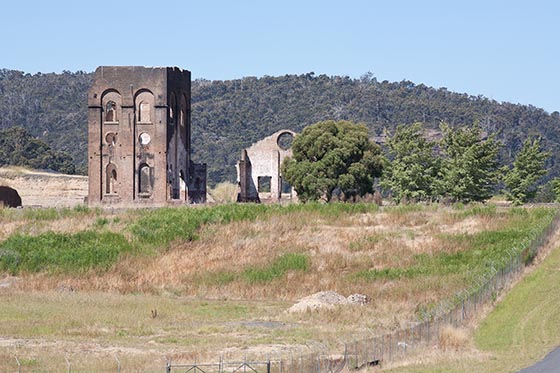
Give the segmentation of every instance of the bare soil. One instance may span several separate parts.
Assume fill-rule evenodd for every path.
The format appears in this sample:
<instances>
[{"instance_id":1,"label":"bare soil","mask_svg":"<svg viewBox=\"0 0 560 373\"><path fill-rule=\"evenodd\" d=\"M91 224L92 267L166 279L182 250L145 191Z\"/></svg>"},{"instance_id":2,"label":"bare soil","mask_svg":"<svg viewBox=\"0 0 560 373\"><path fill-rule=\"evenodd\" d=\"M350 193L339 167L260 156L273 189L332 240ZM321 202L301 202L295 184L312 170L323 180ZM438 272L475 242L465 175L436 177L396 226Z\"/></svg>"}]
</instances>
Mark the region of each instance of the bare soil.
<instances>
[{"instance_id":1,"label":"bare soil","mask_svg":"<svg viewBox=\"0 0 560 373\"><path fill-rule=\"evenodd\" d=\"M7 167L5 168L0 168L0 185L4 185L9 186L17 190L22 200L23 207L72 207L81 204L83 204L88 190L88 176L58 174L53 172L37 171L16 167Z\"/></svg>"}]
</instances>

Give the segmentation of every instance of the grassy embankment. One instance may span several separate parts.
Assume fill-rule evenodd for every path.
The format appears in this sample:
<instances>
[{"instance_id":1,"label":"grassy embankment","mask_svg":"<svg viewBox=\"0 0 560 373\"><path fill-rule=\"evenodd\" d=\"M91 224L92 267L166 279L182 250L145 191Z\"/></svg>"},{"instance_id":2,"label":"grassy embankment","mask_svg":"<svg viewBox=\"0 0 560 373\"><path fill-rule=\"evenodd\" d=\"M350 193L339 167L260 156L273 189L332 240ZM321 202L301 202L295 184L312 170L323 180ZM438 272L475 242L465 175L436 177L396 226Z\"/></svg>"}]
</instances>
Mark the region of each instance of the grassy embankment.
<instances>
[{"instance_id":1,"label":"grassy embankment","mask_svg":"<svg viewBox=\"0 0 560 373\"><path fill-rule=\"evenodd\" d=\"M114 216L90 209L59 210L1 210L0 221L3 226L0 265L3 271L21 277L13 288L0 291L0 336L29 341L1 353L9 361L14 354L30 357L29 365L43 366L45 355L67 351L85 367L84 350L102 356L117 351L123 356L136 355L139 364L159 360L165 354L176 359L211 356L215 359L217 353L307 352L310 347L339 349L341 341L393 330L419 318L435 304L469 285L472 280L511 254L510 249L550 221L553 212L546 209L498 209L492 206L447 208L412 206L379 209L371 205L340 205L275 206L229 205L219 207L125 212ZM302 314L288 314L284 312L294 300L321 290L334 290L344 295L360 292L375 300L365 307L344 307ZM60 292L61 285L78 290L72 293ZM151 318L151 311L157 309L158 316Z\"/></svg>"},{"instance_id":2,"label":"grassy embankment","mask_svg":"<svg viewBox=\"0 0 560 373\"><path fill-rule=\"evenodd\" d=\"M558 305L560 301L560 250L555 242L554 249L541 265L528 275L503 298L474 331L466 331L466 338L457 350L425 358L426 362L418 361L408 366L390 370L396 372L514 372L532 364L541 359L550 351L560 345L560 309Z\"/></svg>"}]
</instances>

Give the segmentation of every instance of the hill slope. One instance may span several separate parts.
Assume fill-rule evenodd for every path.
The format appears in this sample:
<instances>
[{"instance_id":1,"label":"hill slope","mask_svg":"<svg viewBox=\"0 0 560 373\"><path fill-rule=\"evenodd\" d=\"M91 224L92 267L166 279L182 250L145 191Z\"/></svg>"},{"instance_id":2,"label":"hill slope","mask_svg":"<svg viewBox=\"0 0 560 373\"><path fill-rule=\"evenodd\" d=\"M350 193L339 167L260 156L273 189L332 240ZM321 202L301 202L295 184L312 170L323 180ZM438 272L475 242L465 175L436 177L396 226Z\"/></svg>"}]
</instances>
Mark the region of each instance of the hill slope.
<instances>
[{"instance_id":1,"label":"hill slope","mask_svg":"<svg viewBox=\"0 0 560 373\"><path fill-rule=\"evenodd\" d=\"M548 165L555 175L560 174L559 158L560 142L560 115L557 111L551 114L533 106L498 102L483 97L451 92L444 88L437 89L408 82L379 82L370 74L357 79L309 73L300 75L254 77L225 81L195 80L192 86L193 157L195 161L208 163L209 183L235 179L235 165L241 150L256 141L282 128L300 131L306 126L321 120L342 119L365 123L373 136L381 135L384 129L393 129L399 124L423 121L428 128L437 129L442 120L454 125L468 125L478 120L487 132L499 132L499 137L505 144L502 155L504 164L510 162L513 154L518 151L526 135L541 135L544 139L544 146L554 154ZM86 93L92 79L92 74L82 72L57 74L38 74L32 75L10 70L0 70L0 129L15 126L22 126L51 145L54 149L69 152L83 173L86 168Z\"/></svg>"}]
</instances>

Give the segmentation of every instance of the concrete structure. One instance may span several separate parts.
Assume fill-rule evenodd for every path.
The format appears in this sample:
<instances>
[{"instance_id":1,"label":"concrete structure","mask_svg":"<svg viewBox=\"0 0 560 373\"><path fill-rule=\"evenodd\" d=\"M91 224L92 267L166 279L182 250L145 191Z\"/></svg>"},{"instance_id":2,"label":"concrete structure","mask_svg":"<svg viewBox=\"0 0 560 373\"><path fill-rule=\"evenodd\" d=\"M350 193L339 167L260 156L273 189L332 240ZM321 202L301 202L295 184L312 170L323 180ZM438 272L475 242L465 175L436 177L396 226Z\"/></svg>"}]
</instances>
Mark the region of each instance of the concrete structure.
<instances>
[{"instance_id":1,"label":"concrete structure","mask_svg":"<svg viewBox=\"0 0 560 373\"><path fill-rule=\"evenodd\" d=\"M89 182L88 201L89 205L156 206L194 202L204 202L206 197L206 165L195 165L191 159L191 76L189 71L176 68L116 67L98 67L95 73L93 83L88 93L88 166Z\"/></svg>"},{"instance_id":2,"label":"concrete structure","mask_svg":"<svg viewBox=\"0 0 560 373\"><path fill-rule=\"evenodd\" d=\"M259 202L263 200L277 201L281 199L296 199L295 192L290 185L283 181L281 173L280 166L285 157L292 155L291 146L293 139L296 133L290 130L281 130L243 150L241 154L241 159L237 164L238 184L240 188L238 199L239 202Z\"/></svg>"}]
</instances>

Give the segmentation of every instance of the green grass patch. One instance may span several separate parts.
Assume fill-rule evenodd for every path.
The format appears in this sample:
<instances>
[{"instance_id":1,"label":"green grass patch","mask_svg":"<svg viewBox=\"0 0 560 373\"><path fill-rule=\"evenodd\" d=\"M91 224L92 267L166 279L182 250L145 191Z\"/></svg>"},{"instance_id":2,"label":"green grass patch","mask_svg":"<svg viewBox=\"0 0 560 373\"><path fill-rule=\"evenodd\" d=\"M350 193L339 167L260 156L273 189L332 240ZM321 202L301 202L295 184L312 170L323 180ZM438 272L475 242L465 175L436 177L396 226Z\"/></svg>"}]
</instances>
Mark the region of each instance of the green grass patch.
<instances>
[{"instance_id":1,"label":"green grass patch","mask_svg":"<svg viewBox=\"0 0 560 373\"><path fill-rule=\"evenodd\" d=\"M213 272L203 275L204 276L196 281L205 284L209 286L223 286L233 282L239 277L235 272L229 271L220 271L216 272Z\"/></svg>"},{"instance_id":2,"label":"green grass patch","mask_svg":"<svg viewBox=\"0 0 560 373\"><path fill-rule=\"evenodd\" d=\"M473 338L477 349L481 351L480 355L474 357L467 353L463 356L454 354L447 358L441 358L436 362L425 362L389 370L393 372L482 372L511 372L518 371L539 361L549 352L560 344L560 309L558 305L560 301L560 247L556 247L536 270L527 276L515 286L482 322L475 332Z\"/></svg>"},{"instance_id":3,"label":"green grass patch","mask_svg":"<svg viewBox=\"0 0 560 373\"><path fill-rule=\"evenodd\" d=\"M236 281L242 280L252 284L258 284L267 283L282 277L289 271L298 271L307 272L310 266L310 261L307 255L298 253L286 253L277 258L269 264L264 266L251 266L240 272L226 271L219 271L205 274L201 277L195 280L208 286L223 286Z\"/></svg>"},{"instance_id":4,"label":"green grass patch","mask_svg":"<svg viewBox=\"0 0 560 373\"><path fill-rule=\"evenodd\" d=\"M152 249L156 247L165 247L170 243L176 240L185 240L190 241L198 239L198 231L203 224L226 224L231 222L253 220L260 218L264 218L273 214L308 213L316 213L325 217L337 218L344 214L352 214L378 211L377 205L371 204L349 204L339 203L327 204L309 203L307 204L294 204L286 206L255 204L226 204L213 207L193 208L164 208L142 212L140 218L130 225L129 229L138 244Z\"/></svg>"},{"instance_id":5,"label":"green grass patch","mask_svg":"<svg viewBox=\"0 0 560 373\"><path fill-rule=\"evenodd\" d=\"M168 244L176 240L183 240L192 241L198 238L197 232L200 227L205 224L223 224L235 221L246 220L253 220L267 212L267 206L262 205L244 204L228 204L214 207L192 208L163 208L141 212L141 217L129 226L130 231L136 244L147 247L152 249L156 247L167 247Z\"/></svg>"},{"instance_id":6,"label":"green grass patch","mask_svg":"<svg viewBox=\"0 0 560 373\"><path fill-rule=\"evenodd\" d=\"M504 212L498 212L493 208L482 206L477 206L468 210L468 216L474 215L501 214L506 215L508 222L503 229L492 231L483 231L472 234L447 234L440 237L440 238L459 250L452 253L443 252L432 255L424 254L416 255L412 266L401 268L370 269L358 272L351 276L367 281L380 280L391 280L429 275L445 275L455 273L461 273L466 281L472 281L474 277L479 277L500 269L506 265L516 255L529 255L529 249L531 242L541 234L550 224L554 216L554 210L541 208L529 209L514 208Z\"/></svg>"},{"instance_id":7,"label":"green grass patch","mask_svg":"<svg viewBox=\"0 0 560 373\"><path fill-rule=\"evenodd\" d=\"M78 205L72 208L41 208L37 209L31 208L18 209L0 208L0 221L4 221L25 220L33 222L38 221L52 221L67 217L76 218L92 214L99 214L102 212L97 209L91 209L84 205Z\"/></svg>"},{"instance_id":8,"label":"green grass patch","mask_svg":"<svg viewBox=\"0 0 560 373\"><path fill-rule=\"evenodd\" d=\"M131 246L122 234L109 232L84 231L73 234L66 234L49 232L36 236L23 235L17 234L11 236L0 245L0 270L7 271L14 274L24 271L31 272L47 271L52 272L66 272L70 273L83 272L93 269L106 270L115 262L121 253L131 251Z\"/></svg>"},{"instance_id":9,"label":"green grass patch","mask_svg":"<svg viewBox=\"0 0 560 373\"><path fill-rule=\"evenodd\" d=\"M266 283L281 277L289 271L307 271L309 267L309 259L306 255L297 253L288 253L279 257L266 267L251 267L244 270L243 277L248 283Z\"/></svg>"}]
</instances>

